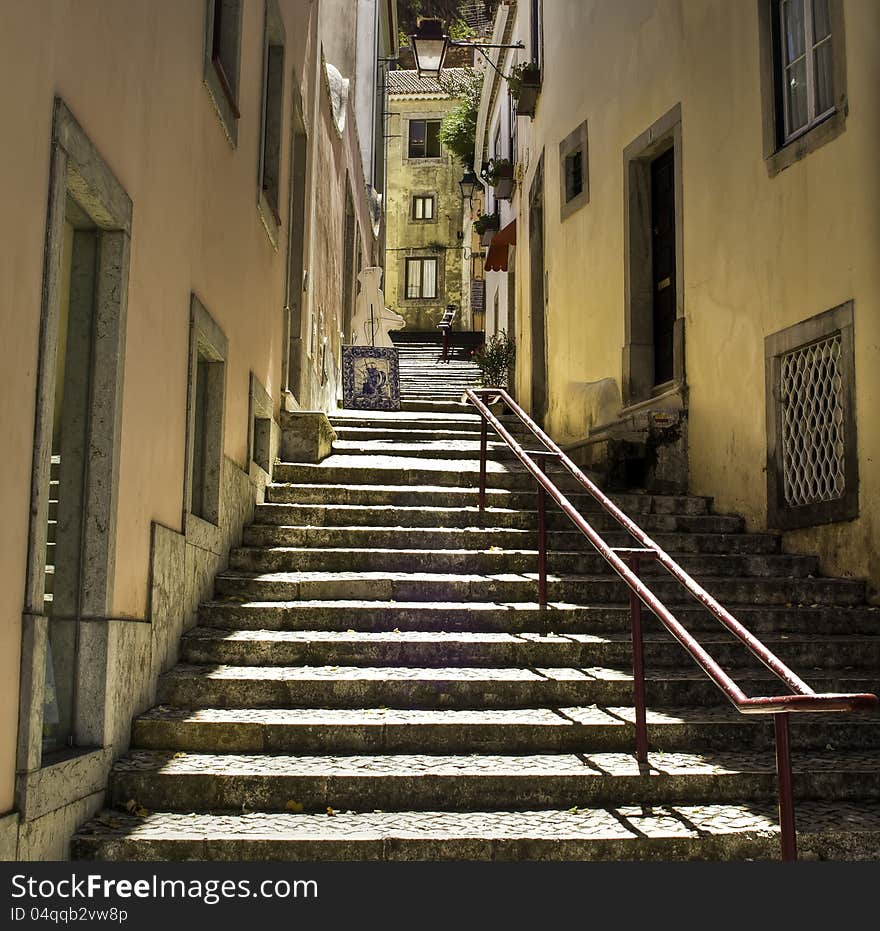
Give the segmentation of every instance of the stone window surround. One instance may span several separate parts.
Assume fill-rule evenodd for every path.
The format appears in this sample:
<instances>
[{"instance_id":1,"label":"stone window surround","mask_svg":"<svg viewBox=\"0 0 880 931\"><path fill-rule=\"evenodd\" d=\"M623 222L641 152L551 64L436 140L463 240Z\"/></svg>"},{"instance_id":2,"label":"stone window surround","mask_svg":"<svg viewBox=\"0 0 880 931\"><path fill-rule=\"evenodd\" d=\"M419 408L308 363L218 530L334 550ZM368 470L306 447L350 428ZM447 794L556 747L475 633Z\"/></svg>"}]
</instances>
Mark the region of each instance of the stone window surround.
<instances>
[{"instance_id":1,"label":"stone window surround","mask_svg":"<svg viewBox=\"0 0 880 931\"><path fill-rule=\"evenodd\" d=\"M445 292L445 251L432 252L423 248L414 247L407 249L400 254L400 261L398 293L398 301L404 305L421 306L427 303L435 303L445 309L445 303L441 300ZM417 258L435 258L437 262L436 293L435 298L408 298L406 284L406 266L407 260Z\"/></svg>"},{"instance_id":2,"label":"stone window surround","mask_svg":"<svg viewBox=\"0 0 880 931\"><path fill-rule=\"evenodd\" d=\"M855 403L854 338L854 303L849 301L765 337L765 378L767 461L767 523L770 528L786 530L856 519L859 512L858 454ZM784 354L837 333L841 336L841 365L843 372L845 454L845 494L842 498L793 508L785 503L782 486L781 439L781 421L779 414L780 359Z\"/></svg>"},{"instance_id":3,"label":"stone window surround","mask_svg":"<svg viewBox=\"0 0 880 931\"><path fill-rule=\"evenodd\" d=\"M588 121L584 120L580 125L559 143L560 185L560 222L590 202L589 172ZM566 202L567 181L566 176L566 167L567 159L579 150L582 154L582 191Z\"/></svg>"},{"instance_id":4,"label":"stone window surround","mask_svg":"<svg viewBox=\"0 0 880 931\"><path fill-rule=\"evenodd\" d=\"M192 294L191 299L187 401L187 424L183 503L183 531L187 542L214 553L221 553L222 535L219 524L220 492L224 445L226 369L228 354L228 342L224 333L196 295ZM219 388L215 386L209 401L211 412L207 420L214 425L214 435L206 440L206 461L204 467L208 481L209 511L217 516L217 523L192 513L192 479L195 437L195 403L198 362L200 355L223 365Z\"/></svg>"},{"instance_id":5,"label":"stone window surround","mask_svg":"<svg viewBox=\"0 0 880 931\"><path fill-rule=\"evenodd\" d=\"M271 397L252 371L249 378L248 433L248 459L250 466L260 469L268 478L272 471L272 443L273 405Z\"/></svg>"},{"instance_id":6,"label":"stone window surround","mask_svg":"<svg viewBox=\"0 0 880 931\"><path fill-rule=\"evenodd\" d=\"M235 5L234 14L237 18L235 26L236 31L235 74L221 76L220 72L213 59L214 18L215 0L209 0L206 4L206 27L203 81L208 91L226 137L233 148L237 148L239 111L238 106L238 94L232 89L239 88L243 5L242 0L228 0Z\"/></svg>"},{"instance_id":7,"label":"stone window surround","mask_svg":"<svg viewBox=\"0 0 880 931\"><path fill-rule=\"evenodd\" d=\"M683 228L682 145L681 104L677 104L625 148L623 153L625 278L624 287L625 313L625 341L622 357L622 380L623 414L646 403L679 409L687 407L687 391L685 366ZM651 273L651 235L650 218L641 208L650 203L650 162L671 148L675 151L676 298L676 319L674 327L674 371L672 383L656 387L653 382L653 313Z\"/></svg>"},{"instance_id":8,"label":"stone window surround","mask_svg":"<svg viewBox=\"0 0 880 931\"><path fill-rule=\"evenodd\" d=\"M845 131L848 106L846 79L845 25L842 0L829 0L829 12L831 23L835 112L786 144L782 143L781 110L778 93L776 40L774 22L776 0L758 0L759 62L762 108L763 155L768 174L771 178L825 144L836 138Z\"/></svg>"},{"instance_id":9,"label":"stone window surround","mask_svg":"<svg viewBox=\"0 0 880 931\"><path fill-rule=\"evenodd\" d=\"M103 789L110 760L107 703L110 623L143 621L110 617L113 594L123 384L132 209L132 201L62 99L54 99L41 313L25 607L22 619L22 650L16 790L16 807L27 821ZM81 603L76 621L81 629L77 667L77 698L73 722L77 751L66 759L42 765L43 708L49 618L44 612L46 542L60 300L62 247L67 200L72 199L99 231L94 328L101 335L93 343L89 447L101 454L91 456L86 478ZM68 778L73 766L76 778Z\"/></svg>"},{"instance_id":10,"label":"stone window surround","mask_svg":"<svg viewBox=\"0 0 880 931\"><path fill-rule=\"evenodd\" d=\"M282 225L280 213L281 166L283 149L281 127L283 123L285 84L284 80L286 33L277 0L264 0L263 86L262 91L260 145L258 171L258 207L261 221L273 246L277 249ZM273 206L264 187L266 161L267 127L273 102L276 110L275 116L278 121L278 137L277 141L278 157L277 173L278 203ZM280 75L281 85L277 98L269 99L269 76L270 48L280 48Z\"/></svg>"}]
</instances>

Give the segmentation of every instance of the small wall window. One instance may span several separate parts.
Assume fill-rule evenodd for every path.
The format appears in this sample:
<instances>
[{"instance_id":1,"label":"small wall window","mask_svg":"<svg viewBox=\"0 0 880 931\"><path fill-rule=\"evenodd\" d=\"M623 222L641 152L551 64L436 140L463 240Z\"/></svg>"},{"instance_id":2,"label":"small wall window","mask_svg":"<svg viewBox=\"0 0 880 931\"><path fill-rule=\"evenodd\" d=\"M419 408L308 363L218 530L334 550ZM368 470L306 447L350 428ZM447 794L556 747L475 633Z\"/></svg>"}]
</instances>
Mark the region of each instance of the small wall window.
<instances>
[{"instance_id":1,"label":"small wall window","mask_svg":"<svg viewBox=\"0 0 880 931\"><path fill-rule=\"evenodd\" d=\"M249 457L251 461L267 474L271 474L272 450L272 402L270 396L252 372L250 378L249 403Z\"/></svg>"},{"instance_id":2,"label":"small wall window","mask_svg":"<svg viewBox=\"0 0 880 931\"><path fill-rule=\"evenodd\" d=\"M406 293L407 299L437 299L437 258L407 258L406 263Z\"/></svg>"},{"instance_id":3,"label":"small wall window","mask_svg":"<svg viewBox=\"0 0 880 931\"><path fill-rule=\"evenodd\" d=\"M283 116L285 32L277 0L265 0L265 27L262 126L260 158L260 205L264 223L273 243L277 243L278 232L281 225L280 206L281 132Z\"/></svg>"},{"instance_id":4,"label":"small wall window","mask_svg":"<svg viewBox=\"0 0 880 931\"><path fill-rule=\"evenodd\" d=\"M225 363L227 355L227 340L222 331L195 295L191 299L190 370L188 397L188 424L187 465L185 495L185 514L186 534L190 535L189 518L194 517L214 526L219 525L221 473L222 469L225 398Z\"/></svg>"},{"instance_id":5,"label":"small wall window","mask_svg":"<svg viewBox=\"0 0 880 931\"><path fill-rule=\"evenodd\" d=\"M856 518L858 514L858 469L854 396L853 306L852 301L765 338L768 453L768 524L773 527L788 529Z\"/></svg>"},{"instance_id":6,"label":"small wall window","mask_svg":"<svg viewBox=\"0 0 880 931\"><path fill-rule=\"evenodd\" d=\"M564 219L589 201L588 138L587 122L585 121L559 144L561 197L561 219Z\"/></svg>"},{"instance_id":7,"label":"small wall window","mask_svg":"<svg viewBox=\"0 0 880 931\"><path fill-rule=\"evenodd\" d=\"M842 0L759 0L760 52L764 126L764 151L769 173L773 175L843 131L847 107L843 7Z\"/></svg>"},{"instance_id":8,"label":"small wall window","mask_svg":"<svg viewBox=\"0 0 880 931\"><path fill-rule=\"evenodd\" d=\"M435 199L433 195L417 195L412 197L412 205L411 216L413 220L422 221L430 221L435 219Z\"/></svg>"},{"instance_id":9,"label":"small wall window","mask_svg":"<svg viewBox=\"0 0 880 931\"><path fill-rule=\"evenodd\" d=\"M441 120L409 120L409 135L408 158L439 158L441 154L439 133Z\"/></svg>"},{"instance_id":10,"label":"small wall window","mask_svg":"<svg viewBox=\"0 0 880 931\"><path fill-rule=\"evenodd\" d=\"M225 131L231 143L235 145L237 141L237 122L240 116L238 104L242 11L242 0L210 0L207 4L206 53L204 78Z\"/></svg>"}]
</instances>

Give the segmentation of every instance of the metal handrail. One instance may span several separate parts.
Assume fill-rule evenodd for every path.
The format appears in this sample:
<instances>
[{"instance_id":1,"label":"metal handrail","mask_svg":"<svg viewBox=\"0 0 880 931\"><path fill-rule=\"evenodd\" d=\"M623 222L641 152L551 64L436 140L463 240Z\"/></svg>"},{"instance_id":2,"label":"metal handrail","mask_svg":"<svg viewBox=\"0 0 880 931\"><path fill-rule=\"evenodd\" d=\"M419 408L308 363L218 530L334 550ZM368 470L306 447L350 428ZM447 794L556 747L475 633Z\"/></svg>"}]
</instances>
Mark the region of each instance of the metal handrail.
<instances>
[{"instance_id":1,"label":"metal handrail","mask_svg":"<svg viewBox=\"0 0 880 931\"><path fill-rule=\"evenodd\" d=\"M479 509L485 510L486 485L487 429L490 425L535 479L538 486L539 542L539 604L546 606L546 538L545 495L550 496L630 589L636 728L636 747L638 762L647 762L647 733L644 664L641 613L644 603L742 714L774 714L777 772L779 786L780 828L783 860L797 859L788 714L811 712L849 712L876 708L878 696L870 693L816 693L747 629L599 489L502 388L467 389L465 395L481 415L481 435ZM652 559L661 565L794 694L749 698L637 575L641 560ZM545 472L547 457L559 462L640 545L632 548L611 548ZM483 398L501 401L546 449L527 453L492 412Z\"/></svg>"}]
</instances>

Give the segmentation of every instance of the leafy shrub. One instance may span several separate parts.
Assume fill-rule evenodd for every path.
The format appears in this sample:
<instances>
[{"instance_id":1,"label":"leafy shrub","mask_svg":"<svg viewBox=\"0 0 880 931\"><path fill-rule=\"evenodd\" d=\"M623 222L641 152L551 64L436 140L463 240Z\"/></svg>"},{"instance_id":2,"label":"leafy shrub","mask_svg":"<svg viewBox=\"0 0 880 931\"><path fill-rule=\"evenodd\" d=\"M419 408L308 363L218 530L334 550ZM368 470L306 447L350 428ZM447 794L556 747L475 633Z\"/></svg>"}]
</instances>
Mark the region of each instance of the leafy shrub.
<instances>
[{"instance_id":1,"label":"leafy shrub","mask_svg":"<svg viewBox=\"0 0 880 931\"><path fill-rule=\"evenodd\" d=\"M481 384L485 387L499 387L506 388L508 383L509 370L514 363L516 350L514 338L507 335L506 331L502 330L499 334L493 336L485 343L472 353L472 358L481 371Z\"/></svg>"},{"instance_id":2,"label":"leafy shrub","mask_svg":"<svg viewBox=\"0 0 880 931\"><path fill-rule=\"evenodd\" d=\"M450 96L461 98L460 102L447 113L441 124L439 136L442 144L449 151L466 167L473 165L476 140L476 128L483 77L481 73L472 71L462 80L450 81L441 77L440 84Z\"/></svg>"}]
</instances>

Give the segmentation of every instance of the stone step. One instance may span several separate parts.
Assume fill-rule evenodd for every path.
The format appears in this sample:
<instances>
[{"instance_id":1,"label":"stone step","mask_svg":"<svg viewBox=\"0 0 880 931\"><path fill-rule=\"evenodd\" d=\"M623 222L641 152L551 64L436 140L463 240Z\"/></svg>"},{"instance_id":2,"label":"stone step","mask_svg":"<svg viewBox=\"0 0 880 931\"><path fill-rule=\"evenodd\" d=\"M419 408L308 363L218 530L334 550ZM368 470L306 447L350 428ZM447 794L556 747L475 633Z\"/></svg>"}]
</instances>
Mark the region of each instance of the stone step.
<instances>
[{"instance_id":1,"label":"stone step","mask_svg":"<svg viewBox=\"0 0 880 931\"><path fill-rule=\"evenodd\" d=\"M330 526L435 527L443 525L450 528L479 527L500 527L514 529L532 529L538 526L538 512L501 507L488 507L482 516L475 505L416 507L393 504L349 504L344 501L320 504L320 485L316 494L309 492L303 496L312 500L305 503L274 501L256 506L255 520L258 524ZM745 523L741 517L722 514L645 514L639 516L637 522L646 533L677 533L737 534L743 532ZM620 525L610 514L592 513L587 517L590 524L597 531L619 530ZM547 525L550 529L572 530L573 524L560 510L548 510ZM293 497L304 488L287 491L288 486L277 486L268 492L271 499ZM342 486L328 486L328 497L348 497ZM437 500L447 500L442 493L437 493ZM392 490L387 495L396 499L397 492ZM496 500L503 500L502 496L489 493ZM470 500L476 501L476 489ZM361 496L354 494L354 500L359 501Z\"/></svg>"},{"instance_id":2,"label":"stone step","mask_svg":"<svg viewBox=\"0 0 880 931\"><path fill-rule=\"evenodd\" d=\"M356 708L372 707L441 709L516 708L600 705L623 706L632 703L632 673L619 668L490 668L472 667L426 668L402 667L205 666L181 663L159 678L158 703L187 708ZM649 669L646 679L647 700L650 707L677 707L689 705L728 705L723 693L696 667L687 670ZM876 687L876 676L850 670L835 674L825 670L807 675L808 684L817 692L869 692ZM771 696L787 693L783 684L760 671L738 670L736 680L747 694Z\"/></svg>"},{"instance_id":3,"label":"stone step","mask_svg":"<svg viewBox=\"0 0 880 931\"><path fill-rule=\"evenodd\" d=\"M630 635L560 634L523 633L394 631L389 632L240 630L232 631L198 626L185 634L181 643L181 660L195 664L264 665L447 667L457 665L472 667L555 667L628 666L631 662ZM880 637L816 636L790 637L763 637L763 643L792 668L880 668ZM724 669L757 664L745 647L719 625L719 633L700 636L700 643ZM645 636L645 655L648 668L679 667L688 659L684 650L670 635L651 632Z\"/></svg>"},{"instance_id":4,"label":"stone step","mask_svg":"<svg viewBox=\"0 0 880 931\"><path fill-rule=\"evenodd\" d=\"M422 400L401 400L401 408L404 412L447 413L466 413L473 410L473 406L458 402L450 402Z\"/></svg>"},{"instance_id":5,"label":"stone step","mask_svg":"<svg viewBox=\"0 0 880 931\"><path fill-rule=\"evenodd\" d=\"M425 441L466 440L479 442L480 432L475 424L472 429L430 429L419 423L418 428L394 429L388 427L339 425L334 427L339 440L374 440L393 441L404 438L411 442Z\"/></svg>"},{"instance_id":6,"label":"stone step","mask_svg":"<svg viewBox=\"0 0 880 931\"><path fill-rule=\"evenodd\" d=\"M328 599L398 601L530 601L534 599L537 585L537 573L486 575L471 573L450 574L418 572L299 571L261 574L224 572L216 577L216 591L222 595L254 600ZM747 603L780 604L858 604L865 600L865 583L852 580L823 578L711 578L700 579L703 586L723 604ZM608 576L573 576L559 578L551 574L548 578L548 600L597 605L621 603L630 591L622 581ZM687 600L684 590L673 579L651 579L651 589L664 603L675 605Z\"/></svg>"},{"instance_id":7,"label":"stone step","mask_svg":"<svg viewBox=\"0 0 880 931\"><path fill-rule=\"evenodd\" d=\"M230 552L229 567L235 571L268 573L291 572L373 571L490 574L537 572L538 554L536 549L507 550L494 546L489 549L435 549L383 548L377 546L356 548L238 547ZM697 579L705 577L729 577L809 579L819 570L817 557L782 554L671 554L682 568ZM551 549L547 556L549 571L561 574L611 576L613 572L606 560L592 549L588 541L584 540L582 551L565 552ZM642 577L669 576L664 568L653 561L646 561L641 570Z\"/></svg>"},{"instance_id":8,"label":"stone step","mask_svg":"<svg viewBox=\"0 0 880 931\"><path fill-rule=\"evenodd\" d=\"M634 711L632 707L595 707L454 710L368 708L322 709L194 709L158 706L135 719L131 741L138 749L236 753L471 753L593 751L631 752L634 745ZM742 715L731 707L675 708L648 711L649 746L656 751L680 751L696 746L710 749L773 750L774 728L768 717ZM791 725L792 744L796 750L880 749L880 732L868 715L793 715Z\"/></svg>"},{"instance_id":9,"label":"stone step","mask_svg":"<svg viewBox=\"0 0 880 931\"><path fill-rule=\"evenodd\" d=\"M275 466L274 475L276 482L296 484L325 483L329 484L398 485L420 486L427 485L477 487L479 483L479 462L474 460L368 455L364 456L333 454L318 465L295 463L281 463ZM490 460L487 464L488 485L502 488L533 489L536 480L520 466ZM575 490L575 479L554 468L550 470L560 487Z\"/></svg>"},{"instance_id":10,"label":"stone step","mask_svg":"<svg viewBox=\"0 0 880 931\"><path fill-rule=\"evenodd\" d=\"M628 603L587 606L555 602L542 609L533 603L460 602L444 603L385 601L262 601L244 602L230 600L205 602L199 607L199 624L227 630L249 629L395 631L477 631L511 633L532 633L536 631L600 634L610 632L629 635L630 630L630 611ZM880 636L880 608L865 606L764 606L726 604L732 614L750 630L762 637L788 635L810 636L854 634ZM717 633L721 626L707 611L694 602L675 606L675 616L691 631ZM660 630L661 626L649 611L643 614L646 631Z\"/></svg>"},{"instance_id":11,"label":"stone step","mask_svg":"<svg viewBox=\"0 0 880 931\"><path fill-rule=\"evenodd\" d=\"M718 802L773 799L777 792L774 754L757 751L708 751L693 753L649 753L648 767L640 767L632 754L602 752L510 755L463 755L392 754L340 756L311 756L183 753L142 750L130 752L112 767L110 785L111 803L120 806L133 798L149 810L189 811L258 809L264 811L284 811L291 799L308 811L325 811L328 807L363 811L424 809L469 810L491 807L512 808L685 803L700 800ZM880 751L844 751L831 754L801 752L793 760L795 796L803 799L839 800L880 798Z\"/></svg>"},{"instance_id":12,"label":"stone step","mask_svg":"<svg viewBox=\"0 0 880 931\"><path fill-rule=\"evenodd\" d=\"M366 485L329 483L277 484L267 485L267 500L271 503L299 503L385 505L404 507L445 507L458 511L465 507L473 508L474 521L471 526L491 526L491 512L481 517L478 510L478 487L388 485L379 487ZM611 496L614 503L626 513L634 518L652 514L674 515L679 514L710 516L711 499L694 496L632 494ZM536 493L532 490L524 491L487 487L486 508L501 506L508 509L533 510L536 506ZM599 502L587 492L567 492L568 499L584 514L605 514ZM447 526L441 519L451 515L440 511L437 526ZM548 511L559 513L556 503L548 502Z\"/></svg>"},{"instance_id":13,"label":"stone step","mask_svg":"<svg viewBox=\"0 0 880 931\"><path fill-rule=\"evenodd\" d=\"M393 456L432 459L478 461L480 453L479 439L472 440L440 438L417 442L392 439L357 440L341 439L333 442L333 454L349 456ZM487 445L489 461L508 460L515 460L515 453L505 444L492 439Z\"/></svg>"},{"instance_id":14,"label":"stone step","mask_svg":"<svg viewBox=\"0 0 880 931\"><path fill-rule=\"evenodd\" d=\"M305 546L322 548L357 547L405 548L422 549L429 545L435 550L458 549L487 549L493 545L508 549L535 549L537 545L537 530L531 529L465 527L406 528L395 526L293 526L253 524L244 529L243 544L254 547L290 547ZM722 553L769 554L778 552L780 542L778 536L770 534L709 534L665 533L653 534L654 541L669 553L713 554ZM551 550L592 550L592 544L578 530L551 530L548 535L548 545ZM603 533L603 537L610 546L621 547L632 545L633 539L624 531Z\"/></svg>"},{"instance_id":15,"label":"stone step","mask_svg":"<svg viewBox=\"0 0 880 931\"><path fill-rule=\"evenodd\" d=\"M84 825L73 839L72 858L79 860L111 860L314 861L321 860L400 861L428 860L473 861L528 860L569 861L779 860L778 814L773 803L706 804L653 807L575 808L565 810L452 812L428 811L302 814L253 812L229 814L151 813L142 818L108 809ZM802 801L797 807L800 852L803 859L880 859L880 812L876 803Z\"/></svg>"}]
</instances>

